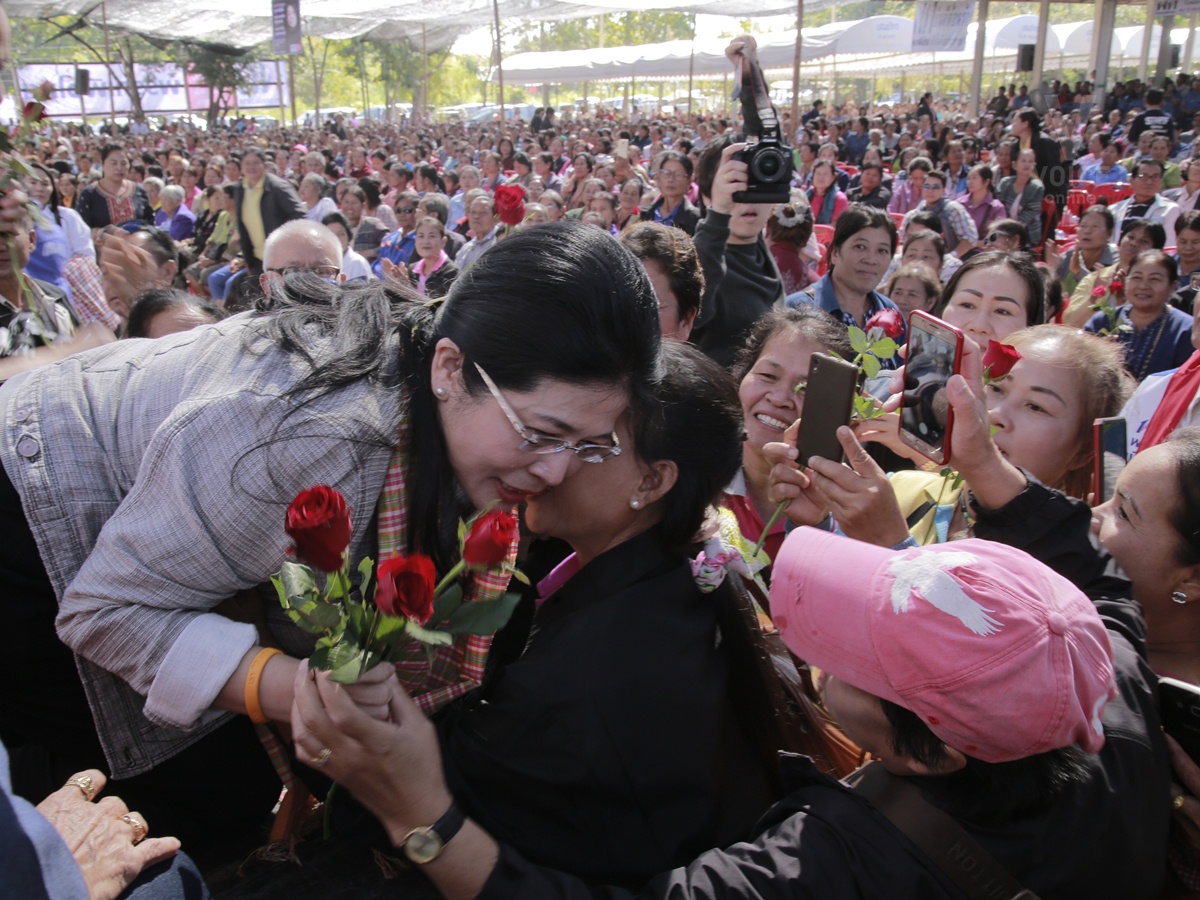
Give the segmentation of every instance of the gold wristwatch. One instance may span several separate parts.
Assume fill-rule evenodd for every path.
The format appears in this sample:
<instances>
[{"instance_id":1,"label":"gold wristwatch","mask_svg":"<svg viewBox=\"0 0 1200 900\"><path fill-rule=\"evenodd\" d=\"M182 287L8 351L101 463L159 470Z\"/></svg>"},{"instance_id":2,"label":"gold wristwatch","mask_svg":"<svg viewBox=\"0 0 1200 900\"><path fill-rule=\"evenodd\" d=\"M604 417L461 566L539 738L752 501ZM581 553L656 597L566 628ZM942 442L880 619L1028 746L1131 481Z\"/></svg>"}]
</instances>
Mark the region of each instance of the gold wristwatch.
<instances>
[{"instance_id":1,"label":"gold wristwatch","mask_svg":"<svg viewBox=\"0 0 1200 900\"><path fill-rule=\"evenodd\" d=\"M431 826L425 826L414 829L407 834L401 844L401 848L408 859L419 865L430 863L439 857L448 842L458 833L465 821L464 816L453 801L447 811Z\"/></svg>"}]
</instances>

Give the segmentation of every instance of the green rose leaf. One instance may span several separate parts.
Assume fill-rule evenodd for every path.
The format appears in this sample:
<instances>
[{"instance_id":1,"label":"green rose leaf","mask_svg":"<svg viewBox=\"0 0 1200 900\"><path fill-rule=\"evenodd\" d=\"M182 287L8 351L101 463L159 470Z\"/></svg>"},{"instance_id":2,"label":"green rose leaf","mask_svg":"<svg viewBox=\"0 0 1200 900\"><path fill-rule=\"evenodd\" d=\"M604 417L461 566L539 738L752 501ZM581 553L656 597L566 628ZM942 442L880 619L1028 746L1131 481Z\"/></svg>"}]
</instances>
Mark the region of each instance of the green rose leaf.
<instances>
[{"instance_id":1,"label":"green rose leaf","mask_svg":"<svg viewBox=\"0 0 1200 900\"><path fill-rule=\"evenodd\" d=\"M505 625L520 600L520 595L513 593L507 593L493 601L478 601L465 604L451 617L446 631L455 635L463 634L484 635L493 634Z\"/></svg>"},{"instance_id":2,"label":"green rose leaf","mask_svg":"<svg viewBox=\"0 0 1200 900\"><path fill-rule=\"evenodd\" d=\"M862 358L862 368L867 378L873 378L879 373L881 366L880 360L871 355L867 355Z\"/></svg>"},{"instance_id":3,"label":"green rose leaf","mask_svg":"<svg viewBox=\"0 0 1200 900\"><path fill-rule=\"evenodd\" d=\"M409 621L406 625L406 633L413 638L430 647L437 645L449 645L453 643L453 636L446 631L428 629Z\"/></svg>"},{"instance_id":4,"label":"green rose leaf","mask_svg":"<svg viewBox=\"0 0 1200 900\"><path fill-rule=\"evenodd\" d=\"M870 352L880 359L891 359L896 353L899 347L892 338L885 337L875 342L872 346Z\"/></svg>"},{"instance_id":5,"label":"green rose leaf","mask_svg":"<svg viewBox=\"0 0 1200 900\"><path fill-rule=\"evenodd\" d=\"M286 561L282 564L278 578L282 584L283 593L286 598L285 607L300 602L308 600L320 600L320 594L317 588L314 573L308 566L290 561Z\"/></svg>"},{"instance_id":6,"label":"green rose leaf","mask_svg":"<svg viewBox=\"0 0 1200 900\"><path fill-rule=\"evenodd\" d=\"M461 584L455 583L445 590L435 601L428 625L437 625L450 618L459 608L462 604L463 598L463 590Z\"/></svg>"},{"instance_id":7,"label":"green rose leaf","mask_svg":"<svg viewBox=\"0 0 1200 900\"><path fill-rule=\"evenodd\" d=\"M855 326L851 326L848 330L848 334L851 345L853 349L856 353L861 354L869 352L869 343L866 335L864 331Z\"/></svg>"}]
</instances>

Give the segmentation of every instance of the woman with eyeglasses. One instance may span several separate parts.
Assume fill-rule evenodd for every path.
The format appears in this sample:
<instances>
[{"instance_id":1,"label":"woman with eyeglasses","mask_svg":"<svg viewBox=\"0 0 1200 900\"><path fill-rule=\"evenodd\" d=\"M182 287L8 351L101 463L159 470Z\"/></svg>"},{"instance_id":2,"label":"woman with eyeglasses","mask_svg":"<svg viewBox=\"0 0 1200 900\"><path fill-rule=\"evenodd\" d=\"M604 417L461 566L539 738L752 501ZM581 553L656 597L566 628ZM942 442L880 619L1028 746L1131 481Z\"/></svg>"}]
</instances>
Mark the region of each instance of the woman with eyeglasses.
<instances>
[{"instance_id":1,"label":"woman with eyeglasses","mask_svg":"<svg viewBox=\"0 0 1200 900\"><path fill-rule=\"evenodd\" d=\"M989 224L988 229L981 242L981 249L990 251L1021 252L1029 253L1031 249L1028 231L1022 223L1014 219L1008 218L995 219Z\"/></svg>"},{"instance_id":2,"label":"woman with eyeglasses","mask_svg":"<svg viewBox=\"0 0 1200 900\"><path fill-rule=\"evenodd\" d=\"M1019 151L1014 163L1015 174L1001 180L997 190L997 198L1004 206L1010 217L1018 220L1025 226L1032 246L1039 246L1042 238L1042 202L1045 196L1045 186L1036 176L1037 159L1033 149L1026 148Z\"/></svg>"},{"instance_id":3,"label":"woman with eyeglasses","mask_svg":"<svg viewBox=\"0 0 1200 900\"><path fill-rule=\"evenodd\" d=\"M703 520L738 467L742 425L734 382L727 372L691 345L668 341L662 346L664 378L645 407L622 416L615 427L621 454L527 498L524 517L527 529L539 538L522 567L537 582L537 593L497 637L484 685L437 720L449 786L464 814L503 834L532 859L598 881L640 883L663 867L684 862L692 848L738 839L778 790L776 754L786 746L784 712L765 653L745 595L731 575L714 588L698 582L692 562Z\"/></svg>"},{"instance_id":4,"label":"woman with eyeglasses","mask_svg":"<svg viewBox=\"0 0 1200 900\"><path fill-rule=\"evenodd\" d=\"M437 307L388 282L341 287L306 273L288 275L272 294L275 308L154 342L123 341L11 380L0 389L0 519L3 523L0 580L8 605L12 672L0 703L0 735L25 745L30 768L18 777L55 788L73 773L106 759L127 800L162 833L175 833L192 847L231 839L240 827L254 828L276 801L280 785L246 714L265 722L289 723L294 680L314 646L273 601L258 613L264 632L234 619L229 597L266 582L286 557L285 510L298 493L321 483L338 488L352 511L351 559L423 552L443 574L458 560L457 523L488 506L513 507L620 453L616 422L634 400L640 404L659 374L659 306L639 261L598 229L560 223L516 232L479 259ZM471 636L442 651L436 669L407 680L425 709L436 709L478 684L489 640ZM292 267L340 251L331 233L295 232L277 249ZM349 692L378 716L391 666L369 672ZM507 586L508 575L498 570L471 576L465 587L468 599L492 599ZM285 650L262 662L264 642Z\"/></svg>"}]
</instances>

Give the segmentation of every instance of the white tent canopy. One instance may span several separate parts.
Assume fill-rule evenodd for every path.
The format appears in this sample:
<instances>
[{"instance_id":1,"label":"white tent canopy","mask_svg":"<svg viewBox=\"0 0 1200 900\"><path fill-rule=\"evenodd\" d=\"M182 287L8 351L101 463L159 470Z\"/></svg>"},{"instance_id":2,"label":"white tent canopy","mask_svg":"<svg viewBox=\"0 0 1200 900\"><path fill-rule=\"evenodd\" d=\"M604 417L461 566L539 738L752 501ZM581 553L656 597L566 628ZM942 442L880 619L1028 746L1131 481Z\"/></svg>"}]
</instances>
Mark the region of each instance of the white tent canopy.
<instances>
[{"instance_id":1,"label":"white tent canopy","mask_svg":"<svg viewBox=\"0 0 1200 900\"><path fill-rule=\"evenodd\" d=\"M684 79L691 70L696 78L720 78L732 72L724 53L725 40L694 43L688 41L565 52L523 53L507 57L503 63L507 83L522 84L617 81L632 79ZM978 23L968 24L964 50L956 52L912 52L913 20L884 14L861 20L840 22L802 30L802 61L836 67L838 74L925 75L944 72L969 71L973 58ZM1013 72L1019 45L1036 43L1038 22L1036 15L1023 15L987 21L983 57L991 70ZM1062 66L1086 67L1089 63L1094 25L1092 20L1054 25L1046 30L1045 58ZM790 76L795 46L795 30L757 36L760 60L765 70ZM1112 48L1113 60L1138 60L1146 30L1144 26L1114 29ZM1155 25L1150 40L1150 57L1157 55L1161 28ZM1186 27L1171 30L1171 43L1183 44L1187 38Z\"/></svg>"},{"instance_id":2,"label":"white tent canopy","mask_svg":"<svg viewBox=\"0 0 1200 900\"><path fill-rule=\"evenodd\" d=\"M106 17L110 28L162 38L210 41L240 48L249 48L271 39L272 21L270 0L192 0L180 4L151 0L6 0L5 7L10 16L38 18L61 15L80 15L98 27ZM374 39L391 40L407 37L420 45L423 35L429 49L447 48L458 36L492 23L494 0L301 0L304 33L336 40L364 36ZM543 21L564 20L624 11L654 9L733 16L749 16L795 12L796 0L687 0L682 5L674 0L497 0L500 20ZM827 8L834 0L813 0L806 9Z\"/></svg>"}]
</instances>

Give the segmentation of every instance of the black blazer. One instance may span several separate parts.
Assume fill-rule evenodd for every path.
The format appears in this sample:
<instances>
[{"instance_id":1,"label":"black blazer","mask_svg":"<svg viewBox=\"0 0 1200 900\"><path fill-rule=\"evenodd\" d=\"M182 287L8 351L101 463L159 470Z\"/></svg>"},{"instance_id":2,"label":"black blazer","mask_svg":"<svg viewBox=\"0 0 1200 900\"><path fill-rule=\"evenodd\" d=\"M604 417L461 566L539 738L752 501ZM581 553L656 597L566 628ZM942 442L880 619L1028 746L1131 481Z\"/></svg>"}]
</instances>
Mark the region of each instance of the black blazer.
<instances>
[{"instance_id":1,"label":"black blazer","mask_svg":"<svg viewBox=\"0 0 1200 900\"><path fill-rule=\"evenodd\" d=\"M289 221L305 218L306 207L289 181L267 172L264 176L264 183L261 210L265 233L268 237L277 228ZM237 221L243 257L249 268L261 268L263 261L254 256L254 247L241 215L241 210L244 197L244 187L242 182L238 182L235 191L235 201L237 205Z\"/></svg>"}]
</instances>

